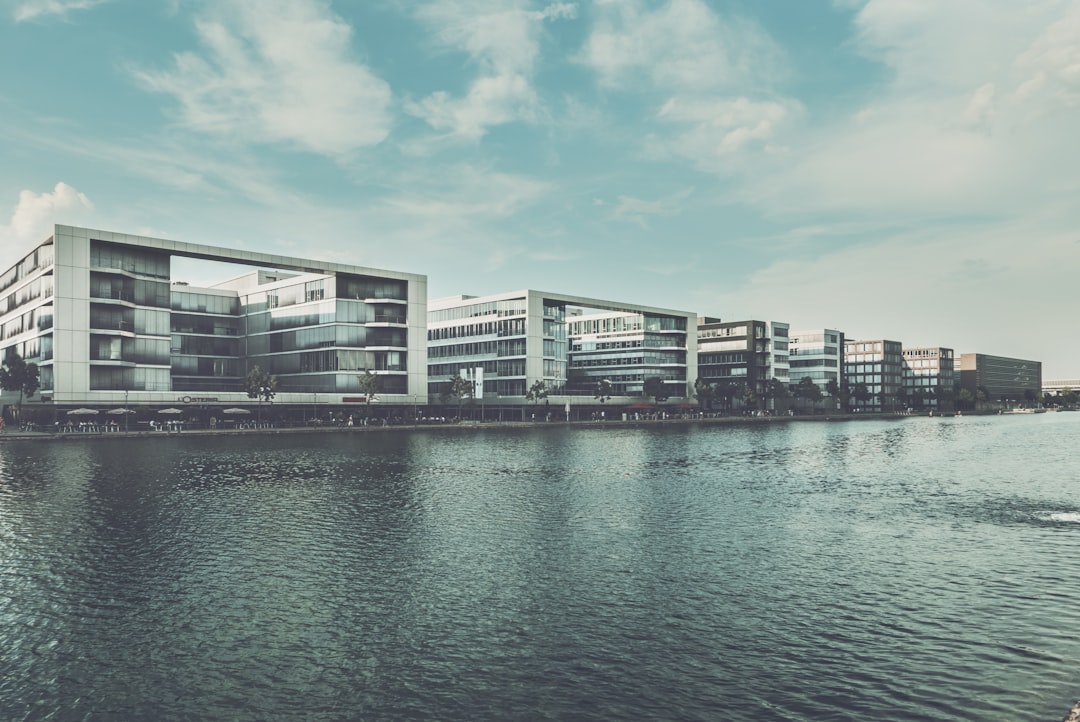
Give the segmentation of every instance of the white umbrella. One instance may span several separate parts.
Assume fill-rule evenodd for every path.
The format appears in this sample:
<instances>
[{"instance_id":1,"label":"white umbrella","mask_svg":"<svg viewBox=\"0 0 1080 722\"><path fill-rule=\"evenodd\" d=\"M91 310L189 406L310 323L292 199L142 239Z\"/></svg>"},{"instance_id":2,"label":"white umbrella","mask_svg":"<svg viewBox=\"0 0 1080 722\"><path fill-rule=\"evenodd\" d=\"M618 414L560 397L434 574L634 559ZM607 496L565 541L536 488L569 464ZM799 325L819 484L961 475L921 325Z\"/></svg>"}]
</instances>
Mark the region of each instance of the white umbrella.
<instances>
[{"instance_id":1,"label":"white umbrella","mask_svg":"<svg viewBox=\"0 0 1080 722\"><path fill-rule=\"evenodd\" d=\"M229 414L238 414L247 415L251 412L242 408L228 408L224 409L222 413Z\"/></svg>"},{"instance_id":2,"label":"white umbrella","mask_svg":"<svg viewBox=\"0 0 1080 722\"><path fill-rule=\"evenodd\" d=\"M77 408L67 412L68 415L97 415L98 411L93 409L85 408Z\"/></svg>"},{"instance_id":3,"label":"white umbrella","mask_svg":"<svg viewBox=\"0 0 1080 722\"><path fill-rule=\"evenodd\" d=\"M183 413L182 409L171 408L167 408L158 411L157 413L162 414L174 415Z\"/></svg>"},{"instance_id":4,"label":"white umbrella","mask_svg":"<svg viewBox=\"0 0 1080 722\"><path fill-rule=\"evenodd\" d=\"M135 411L130 409L124 408L117 408L105 412L110 415L116 415L131 414L136 413Z\"/></svg>"}]
</instances>

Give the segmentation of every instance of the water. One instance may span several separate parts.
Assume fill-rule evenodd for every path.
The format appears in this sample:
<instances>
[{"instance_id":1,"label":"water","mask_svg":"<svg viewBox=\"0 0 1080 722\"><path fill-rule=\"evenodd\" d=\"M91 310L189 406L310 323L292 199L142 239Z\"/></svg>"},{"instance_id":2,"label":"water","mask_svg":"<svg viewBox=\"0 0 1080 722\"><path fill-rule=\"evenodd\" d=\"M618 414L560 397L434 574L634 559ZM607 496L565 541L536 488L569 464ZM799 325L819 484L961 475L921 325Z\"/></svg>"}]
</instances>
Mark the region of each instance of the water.
<instances>
[{"instance_id":1,"label":"water","mask_svg":"<svg viewBox=\"0 0 1080 722\"><path fill-rule=\"evenodd\" d=\"M812 423L761 426L393 432L343 435L0 443L0 720L380 719L621 720L1059 720L1079 694L1080 502L1075 459L1080 413L1033 416Z\"/></svg>"}]
</instances>

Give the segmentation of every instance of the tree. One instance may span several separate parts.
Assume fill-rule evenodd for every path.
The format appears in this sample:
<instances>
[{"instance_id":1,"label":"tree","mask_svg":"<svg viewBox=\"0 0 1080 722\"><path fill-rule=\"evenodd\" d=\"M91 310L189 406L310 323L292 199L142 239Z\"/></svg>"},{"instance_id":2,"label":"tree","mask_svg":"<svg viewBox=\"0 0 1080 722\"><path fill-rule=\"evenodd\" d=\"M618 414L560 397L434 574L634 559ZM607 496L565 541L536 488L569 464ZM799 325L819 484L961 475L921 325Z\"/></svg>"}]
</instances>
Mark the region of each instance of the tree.
<instances>
[{"instance_id":1,"label":"tree","mask_svg":"<svg viewBox=\"0 0 1080 722\"><path fill-rule=\"evenodd\" d=\"M459 373L449 378L450 384L449 392L450 396L457 399L458 411L458 418L461 419L461 409L463 401L467 398L472 399L475 392L475 383L464 378Z\"/></svg>"},{"instance_id":2,"label":"tree","mask_svg":"<svg viewBox=\"0 0 1080 722\"><path fill-rule=\"evenodd\" d=\"M991 398L988 390L985 386L981 385L976 388L975 397L975 410L977 411L982 409L984 404Z\"/></svg>"},{"instance_id":3,"label":"tree","mask_svg":"<svg viewBox=\"0 0 1080 722\"><path fill-rule=\"evenodd\" d=\"M860 382L855 384L851 391L851 397L855 399L859 406L865 406L867 402L874 398L874 395L869 389L865 383Z\"/></svg>"},{"instance_id":4,"label":"tree","mask_svg":"<svg viewBox=\"0 0 1080 722\"><path fill-rule=\"evenodd\" d=\"M261 406L264 401L271 402L275 396L279 385L278 376L270 374L256 365L252 367L247 376L245 385L248 397L258 400L257 420L261 421Z\"/></svg>"},{"instance_id":5,"label":"tree","mask_svg":"<svg viewBox=\"0 0 1080 722\"><path fill-rule=\"evenodd\" d=\"M21 405L24 399L32 397L40 387L39 372L38 366L34 363L28 363L17 353L13 350L9 350L0 368L0 389L19 392L15 416L18 420L21 416Z\"/></svg>"},{"instance_id":6,"label":"tree","mask_svg":"<svg viewBox=\"0 0 1080 722\"><path fill-rule=\"evenodd\" d=\"M840 387L836 379L829 378L826 383L825 388L826 393L833 401L834 411L839 405L841 391Z\"/></svg>"},{"instance_id":7,"label":"tree","mask_svg":"<svg viewBox=\"0 0 1080 722\"><path fill-rule=\"evenodd\" d=\"M786 383L779 379L773 378L766 383L765 394L765 399L772 402L773 410L779 413L786 413L790 406L788 402L792 395Z\"/></svg>"},{"instance_id":8,"label":"tree","mask_svg":"<svg viewBox=\"0 0 1080 722\"><path fill-rule=\"evenodd\" d=\"M1029 407L1034 405L1037 398L1036 392L1032 389L1029 388L1024 390L1023 397L1025 402Z\"/></svg>"},{"instance_id":9,"label":"tree","mask_svg":"<svg viewBox=\"0 0 1080 722\"><path fill-rule=\"evenodd\" d=\"M645 396L653 398L656 405L658 405L669 398L666 386L662 378L654 376L644 379L643 392Z\"/></svg>"},{"instance_id":10,"label":"tree","mask_svg":"<svg viewBox=\"0 0 1080 722\"><path fill-rule=\"evenodd\" d=\"M957 395L957 399L960 405L964 408L970 409L973 408L973 403L975 399L975 395L969 388L961 388Z\"/></svg>"},{"instance_id":11,"label":"tree","mask_svg":"<svg viewBox=\"0 0 1080 722\"><path fill-rule=\"evenodd\" d=\"M794 392L795 397L801 401L810 403L815 410L816 404L824 397L820 389L809 376L803 376L795 387Z\"/></svg>"},{"instance_id":12,"label":"tree","mask_svg":"<svg viewBox=\"0 0 1080 722\"><path fill-rule=\"evenodd\" d=\"M711 410L713 400L718 394L716 387L699 378L694 381L693 390L694 394L698 399L702 407L706 411Z\"/></svg>"},{"instance_id":13,"label":"tree","mask_svg":"<svg viewBox=\"0 0 1080 722\"><path fill-rule=\"evenodd\" d=\"M367 370L364 374L358 377L360 393L366 397L368 402L377 401L377 394L381 391L382 377Z\"/></svg>"},{"instance_id":14,"label":"tree","mask_svg":"<svg viewBox=\"0 0 1080 722\"><path fill-rule=\"evenodd\" d=\"M893 398L897 407L901 409L906 409L908 406L908 389L902 385L894 391ZM894 407L893 411L895 412L896 408Z\"/></svg>"},{"instance_id":15,"label":"tree","mask_svg":"<svg viewBox=\"0 0 1080 722\"><path fill-rule=\"evenodd\" d=\"M594 399L598 399L601 404L612 397L612 386L609 380L603 379L597 382L595 390Z\"/></svg>"},{"instance_id":16,"label":"tree","mask_svg":"<svg viewBox=\"0 0 1080 722\"><path fill-rule=\"evenodd\" d=\"M741 381L736 388L736 392L741 399L744 408L750 408L756 406L758 402L758 396L751 385Z\"/></svg>"}]
</instances>

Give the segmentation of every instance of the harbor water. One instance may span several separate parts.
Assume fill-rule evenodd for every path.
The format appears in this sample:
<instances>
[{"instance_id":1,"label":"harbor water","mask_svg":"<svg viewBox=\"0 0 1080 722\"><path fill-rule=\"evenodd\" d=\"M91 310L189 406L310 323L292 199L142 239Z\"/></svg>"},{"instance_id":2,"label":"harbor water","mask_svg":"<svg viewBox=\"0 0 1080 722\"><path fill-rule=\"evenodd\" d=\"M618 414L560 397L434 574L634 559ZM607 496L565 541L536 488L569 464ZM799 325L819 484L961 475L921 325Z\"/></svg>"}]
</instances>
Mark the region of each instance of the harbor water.
<instances>
[{"instance_id":1,"label":"harbor water","mask_svg":"<svg viewBox=\"0 0 1080 722\"><path fill-rule=\"evenodd\" d=\"M0 442L0 720L1059 720L1080 695L1080 482L1076 460L1080 412L1035 415L755 424L428 430L295 435Z\"/></svg>"}]
</instances>

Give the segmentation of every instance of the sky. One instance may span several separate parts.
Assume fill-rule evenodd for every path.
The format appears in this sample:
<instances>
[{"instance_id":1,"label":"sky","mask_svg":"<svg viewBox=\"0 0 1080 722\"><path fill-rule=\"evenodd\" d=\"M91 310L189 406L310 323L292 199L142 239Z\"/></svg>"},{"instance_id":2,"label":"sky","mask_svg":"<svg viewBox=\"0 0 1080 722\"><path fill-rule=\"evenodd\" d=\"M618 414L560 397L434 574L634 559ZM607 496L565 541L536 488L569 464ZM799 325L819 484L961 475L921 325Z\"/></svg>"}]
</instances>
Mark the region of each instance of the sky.
<instances>
[{"instance_id":1,"label":"sky","mask_svg":"<svg viewBox=\"0 0 1080 722\"><path fill-rule=\"evenodd\" d=\"M684 310L729 320L754 319L789 322L794 330L828 327L847 335L1043 361L1045 379L1080 378L1080 334L1071 334L1080 303L1074 290L1080 259L1080 0L594 0L590 2L522 2L510 0L0 0L0 268L7 268L60 223L428 275L430 298L528 288Z\"/></svg>"}]
</instances>

